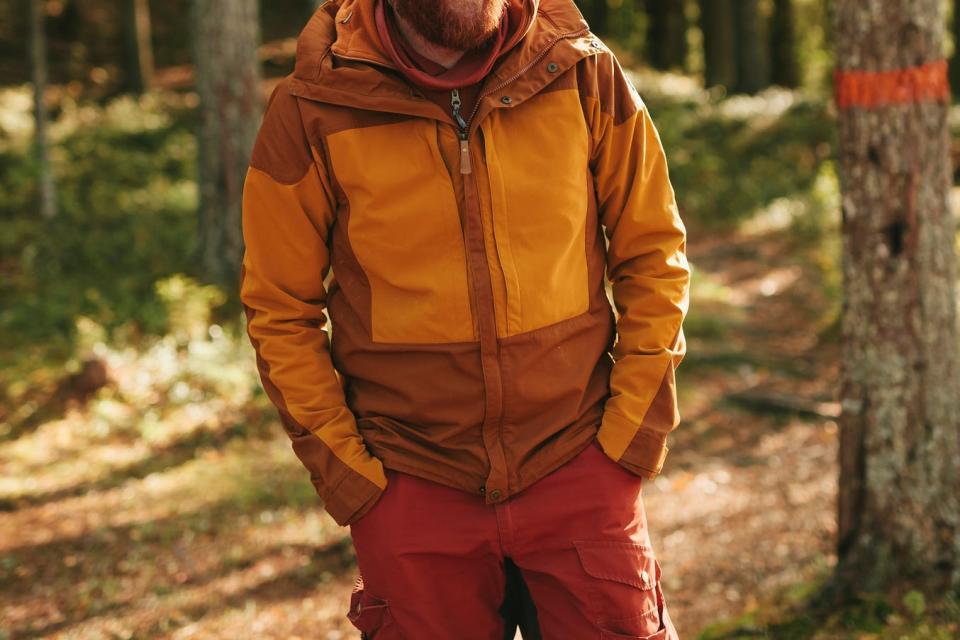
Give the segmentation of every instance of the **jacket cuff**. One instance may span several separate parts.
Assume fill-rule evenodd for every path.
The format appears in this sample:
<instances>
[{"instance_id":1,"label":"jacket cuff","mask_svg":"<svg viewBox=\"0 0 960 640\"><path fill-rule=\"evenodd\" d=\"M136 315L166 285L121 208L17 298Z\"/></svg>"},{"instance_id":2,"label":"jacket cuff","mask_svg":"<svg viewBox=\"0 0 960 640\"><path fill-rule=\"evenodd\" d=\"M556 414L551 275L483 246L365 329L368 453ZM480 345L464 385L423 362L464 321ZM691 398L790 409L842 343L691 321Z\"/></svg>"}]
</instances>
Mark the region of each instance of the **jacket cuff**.
<instances>
[{"instance_id":1,"label":"jacket cuff","mask_svg":"<svg viewBox=\"0 0 960 640\"><path fill-rule=\"evenodd\" d=\"M666 445L666 436L661 434L641 429L628 448L617 462L637 475L647 478L652 478L660 473L669 449Z\"/></svg>"},{"instance_id":2,"label":"jacket cuff","mask_svg":"<svg viewBox=\"0 0 960 640\"><path fill-rule=\"evenodd\" d=\"M314 482L314 486L323 500L325 509L339 526L346 526L354 522L367 513L379 499L384 490L360 474L350 470L340 482L332 489L323 490L319 483Z\"/></svg>"},{"instance_id":3,"label":"jacket cuff","mask_svg":"<svg viewBox=\"0 0 960 640\"><path fill-rule=\"evenodd\" d=\"M635 434L627 447L619 457L610 454L608 450L604 448L605 453L619 464L633 473L644 478L652 478L661 472L667 454L670 449L666 446L667 434L648 428L640 427ZM636 429L627 419L608 411L604 415L603 419L604 425L600 428L632 431ZM602 445L605 439L601 436L600 440Z\"/></svg>"},{"instance_id":4,"label":"jacket cuff","mask_svg":"<svg viewBox=\"0 0 960 640\"><path fill-rule=\"evenodd\" d=\"M322 500L327 511L339 525L344 526L363 515L379 497L386 485L387 480L381 462L372 456L370 466L375 478L383 480L380 485L337 458L327 445L315 434L304 429L299 433L290 435L294 452L309 472L312 484Z\"/></svg>"}]
</instances>

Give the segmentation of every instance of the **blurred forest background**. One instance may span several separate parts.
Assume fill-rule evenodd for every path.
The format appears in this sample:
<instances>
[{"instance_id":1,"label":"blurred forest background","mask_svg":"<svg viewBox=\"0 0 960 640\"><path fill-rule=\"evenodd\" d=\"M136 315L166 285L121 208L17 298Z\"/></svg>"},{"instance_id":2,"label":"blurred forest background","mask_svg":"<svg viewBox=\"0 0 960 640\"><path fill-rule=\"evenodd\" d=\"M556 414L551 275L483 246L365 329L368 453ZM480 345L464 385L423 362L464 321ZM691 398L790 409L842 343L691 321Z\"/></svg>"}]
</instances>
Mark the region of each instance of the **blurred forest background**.
<instances>
[{"instance_id":1,"label":"blurred forest background","mask_svg":"<svg viewBox=\"0 0 960 640\"><path fill-rule=\"evenodd\" d=\"M355 638L344 616L355 569L349 537L324 514L258 380L236 297L239 217L236 189L221 183L224 143L243 150L260 121L235 114L258 113L277 79L292 70L296 36L318 3L303 0L91 0L0 0L0 638ZM654 542L664 568L664 591L684 638L870 638L947 639L960 637L960 600L948 590L934 595L905 581L876 591L865 589L843 607L825 606L820 595L837 565L838 383L842 354L842 247L830 1L821 0L582 0L578 3L594 31L618 53L659 127L689 239L694 294L686 327L690 351L678 375L683 423L672 438L667 471L644 489ZM254 94L226 92L218 82L238 70L253 81ZM950 54L954 10L945 10L945 56ZM950 127L960 127L960 111L950 107Z\"/></svg>"}]
</instances>

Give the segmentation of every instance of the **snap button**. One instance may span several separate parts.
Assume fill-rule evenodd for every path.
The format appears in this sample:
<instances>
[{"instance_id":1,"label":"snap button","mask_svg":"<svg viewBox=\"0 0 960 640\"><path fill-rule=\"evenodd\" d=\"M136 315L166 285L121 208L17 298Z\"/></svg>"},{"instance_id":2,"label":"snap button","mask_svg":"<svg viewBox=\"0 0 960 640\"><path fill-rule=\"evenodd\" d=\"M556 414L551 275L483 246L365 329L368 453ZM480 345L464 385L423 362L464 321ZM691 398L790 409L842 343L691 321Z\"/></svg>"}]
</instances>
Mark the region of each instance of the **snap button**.
<instances>
[{"instance_id":1,"label":"snap button","mask_svg":"<svg viewBox=\"0 0 960 640\"><path fill-rule=\"evenodd\" d=\"M558 70L559 66L556 62L551 62L547 65L547 69L549 73L554 73Z\"/></svg>"},{"instance_id":2,"label":"snap button","mask_svg":"<svg viewBox=\"0 0 960 640\"><path fill-rule=\"evenodd\" d=\"M501 102L508 105L512 103L512 98L506 95L501 97Z\"/></svg>"},{"instance_id":3,"label":"snap button","mask_svg":"<svg viewBox=\"0 0 960 640\"><path fill-rule=\"evenodd\" d=\"M601 48L601 44L600 44L599 40L594 39L590 43L592 47L597 49Z\"/></svg>"},{"instance_id":4,"label":"snap button","mask_svg":"<svg viewBox=\"0 0 960 640\"><path fill-rule=\"evenodd\" d=\"M494 489L495 490L491 491L490 496L493 500L499 500L502 493L498 490Z\"/></svg>"}]
</instances>

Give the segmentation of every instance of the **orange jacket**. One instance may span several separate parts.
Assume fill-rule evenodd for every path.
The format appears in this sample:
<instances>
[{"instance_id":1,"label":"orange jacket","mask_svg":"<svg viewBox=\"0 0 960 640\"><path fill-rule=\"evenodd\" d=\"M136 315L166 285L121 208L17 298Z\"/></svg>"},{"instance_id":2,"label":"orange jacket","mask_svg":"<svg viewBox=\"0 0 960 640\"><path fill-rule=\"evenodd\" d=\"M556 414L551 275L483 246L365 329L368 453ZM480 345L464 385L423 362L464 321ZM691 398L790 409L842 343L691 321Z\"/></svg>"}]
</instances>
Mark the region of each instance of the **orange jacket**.
<instances>
[{"instance_id":1,"label":"orange jacket","mask_svg":"<svg viewBox=\"0 0 960 640\"><path fill-rule=\"evenodd\" d=\"M320 6L299 37L295 71L280 82L269 101L246 177L243 205L244 255L239 288L262 382L330 515L341 525L352 523L373 505L386 485L384 466L482 495L489 504L507 499L566 462L596 436L608 457L645 478L661 472L668 434L679 423L674 372L686 352L682 323L688 308L689 269L685 256L686 231L678 212L661 142L646 108L612 53L592 34L572 0L525 0L530 18L522 40L498 61L462 129L452 112L427 99L401 76L380 48L369 0L334 0ZM611 282L616 316L605 291L605 272Z\"/></svg>"}]
</instances>

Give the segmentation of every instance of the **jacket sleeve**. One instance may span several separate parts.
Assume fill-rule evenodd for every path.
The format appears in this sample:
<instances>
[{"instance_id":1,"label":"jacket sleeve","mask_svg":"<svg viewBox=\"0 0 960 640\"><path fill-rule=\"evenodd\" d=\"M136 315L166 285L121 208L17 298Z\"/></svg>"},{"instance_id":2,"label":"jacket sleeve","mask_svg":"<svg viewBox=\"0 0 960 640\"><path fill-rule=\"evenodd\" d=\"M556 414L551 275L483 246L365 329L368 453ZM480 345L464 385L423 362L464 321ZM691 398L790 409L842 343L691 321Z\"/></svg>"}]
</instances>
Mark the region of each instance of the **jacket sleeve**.
<instances>
[{"instance_id":1,"label":"jacket sleeve","mask_svg":"<svg viewBox=\"0 0 960 640\"><path fill-rule=\"evenodd\" d=\"M584 101L593 143L591 162L600 218L607 235L607 271L618 316L610 385L611 395L606 403L598 438L606 454L637 475L651 477L660 472L668 450L667 436L679 423L675 371L687 351L682 325L688 309L690 270L685 254L686 231L678 210L660 137L644 104L612 53L605 49L594 58L593 97Z\"/></svg>"},{"instance_id":2,"label":"jacket sleeve","mask_svg":"<svg viewBox=\"0 0 960 640\"><path fill-rule=\"evenodd\" d=\"M240 274L240 296L246 317L246 329L256 354L259 375L269 398L276 407L296 454L306 468L327 510L339 525L351 524L376 502L387 482L381 462L368 452L345 400L345 394L331 359L325 314L326 291L323 283L330 266L328 239L335 212L335 201L325 167L306 136L296 98L288 93L284 79L272 93L258 134L244 184L242 208L242 230L245 247Z\"/></svg>"}]
</instances>

